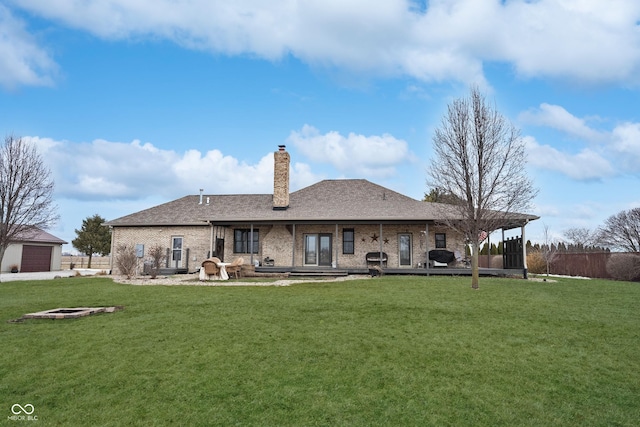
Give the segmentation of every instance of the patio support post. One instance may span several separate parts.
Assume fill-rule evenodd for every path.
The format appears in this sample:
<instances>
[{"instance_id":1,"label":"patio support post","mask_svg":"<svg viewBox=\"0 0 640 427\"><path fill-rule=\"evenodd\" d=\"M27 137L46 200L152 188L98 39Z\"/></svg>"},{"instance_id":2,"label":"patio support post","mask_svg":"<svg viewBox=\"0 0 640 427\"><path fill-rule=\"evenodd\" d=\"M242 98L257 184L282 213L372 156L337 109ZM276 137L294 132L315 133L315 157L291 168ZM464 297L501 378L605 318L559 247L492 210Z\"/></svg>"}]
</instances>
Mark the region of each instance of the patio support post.
<instances>
[{"instance_id":1,"label":"patio support post","mask_svg":"<svg viewBox=\"0 0 640 427\"><path fill-rule=\"evenodd\" d=\"M506 263L506 258L505 249L506 245L505 240L505 232L504 228L501 229L502 235L502 258L502 267L504 270Z\"/></svg>"},{"instance_id":2,"label":"patio support post","mask_svg":"<svg viewBox=\"0 0 640 427\"><path fill-rule=\"evenodd\" d=\"M338 266L338 246L337 241L338 243L338 239L339 227L337 222L335 225L335 237L334 241L335 249L335 259L334 264L337 269Z\"/></svg>"},{"instance_id":3,"label":"patio support post","mask_svg":"<svg viewBox=\"0 0 640 427\"><path fill-rule=\"evenodd\" d=\"M383 226L381 222L379 226L380 228L379 232L380 236L379 239L380 253L379 257L380 259L380 268L383 268Z\"/></svg>"},{"instance_id":4,"label":"patio support post","mask_svg":"<svg viewBox=\"0 0 640 427\"><path fill-rule=\"evenodd\" d=\"M490 233L487 233L487 245L488 249L487 258L487 268L491 268L491 248Z\"/></svg>"},{"instance_id":5,"label":"patio support post","mask_svg":"<svg viewBox=\"0 0 640 427\"><path fill-rule=\"evenodd\" d=\"M528 275L527 256L526 248L525 229L526 225L528 221L523 224L521 228L522 240L522 244L523 266L523 277L525 280L528 279Z\"/></svg>"},{"instance_id":6,"label":"patio support post","mask_svg":"<svg viewBox=\"0 0 640 427\"><path fill-rule=\"evenodd\" d=\"M429 265L429 260L428 256L429 252L429 225L427 222L425 225L425 255L424 260L425 258L425 263L423 267L428 271Z\"/></svg>"},{"instance_id":7,"label":"patio support post","mask_svg":"<svg viewBox=\"0 0 640 427\"><path fill-rule=\"evenodd\" d=\"M292 225L292 256L291 267L293 268L295 265L295 254L296 234L296 225L294 222Z\"/></svg>"},{"instance_id":8,"label":"patio support post","mask_svg":"<svg viewBox=\"0 0 640 427\"><path fill-rule=\"evenodd\" d=\"M213 255L214 236L214 227L215 229L213 222L210 222L211 231L210 234L210 242L209 257L212 257Z\"/></svg>"},{"instance_id":9,"label":"patio support post","mask_svg":"<svg viewBox=\"0 0 640 427\"><path fill-rule=\"evenodd\" d=\"M253 250L253 237L254 231L253 224L251 224L250 229L250 264L253 265L254 265L253 260L253 255L254 251Z\"/></svg>"}]
</instances>

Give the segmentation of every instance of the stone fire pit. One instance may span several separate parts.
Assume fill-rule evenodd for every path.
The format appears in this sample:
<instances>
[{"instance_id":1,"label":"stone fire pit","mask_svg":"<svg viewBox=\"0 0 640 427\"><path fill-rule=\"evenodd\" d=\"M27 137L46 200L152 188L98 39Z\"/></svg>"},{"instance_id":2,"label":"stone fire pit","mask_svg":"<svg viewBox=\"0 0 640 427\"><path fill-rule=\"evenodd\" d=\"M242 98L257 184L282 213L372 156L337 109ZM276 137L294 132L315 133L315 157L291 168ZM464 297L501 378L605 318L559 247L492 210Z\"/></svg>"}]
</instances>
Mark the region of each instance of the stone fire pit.
<instances>
[{"instance_id":1,"label":"stone fire pit","mask_svg":"<svg viewBox=\"0 0 640 427\"><path fill-rule=\"evenodd\" d=\"M57 308L49 310L26 314L23 317L23 319L58 319L77 318L86 316L97 313L111 313L123 309L123 307L113 306L111 307L87 307L65 308Z\"/></svg>"}]
</instances>

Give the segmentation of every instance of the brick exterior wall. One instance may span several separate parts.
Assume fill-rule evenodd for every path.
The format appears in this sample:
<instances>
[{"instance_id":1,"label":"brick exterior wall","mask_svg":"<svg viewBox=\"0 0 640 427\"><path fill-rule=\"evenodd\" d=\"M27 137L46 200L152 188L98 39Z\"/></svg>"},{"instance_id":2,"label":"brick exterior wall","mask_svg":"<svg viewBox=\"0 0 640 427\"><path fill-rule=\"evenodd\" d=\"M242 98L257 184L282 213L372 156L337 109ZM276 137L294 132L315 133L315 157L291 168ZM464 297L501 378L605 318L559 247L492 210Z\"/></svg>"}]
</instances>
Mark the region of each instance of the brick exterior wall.
<instances>
[{"instance_id":1,"label":"brick exterior wall","mask_svg":"<svg viewBox=\"0 0 640 427\"><path fill-rule=\"evenodd\" d=\"M261 227L260 244L260 255L255 258L261 261L266 257L269 257L275 260L275 265L282 266L286 265L290 267L292 258L292 226L276 225L272 227Z\"/></svg>"},{"instance_id":2,"label":"brick exterior wall","mask_svg":"<svg viewBox=\"0 0 640 427\"><path fill-rule=\"evenodd\" d=\"M274 208L285 208L289 206L289 177L290 157L289 153L284 150L284 146L281 146L281 150L274 152L274 183L273 204Z\"/></svg>"},{"instance_id":3,"label":"brick exterior wall","mask_svg":"<svg viewBox=\"0 0 640 427\"><path fill-rule=\"evenodd\" d=\"M118 246L122 244L136 245L139 244L144 244L144 256L140 260L140 271L142 268L142 262L149 258L148 250L152 247L158 245L171 249L172 241L172 237L183 237L182 269L187 266L187 253L186 249L189 249L189 254L188 265L189 271L195 271L207 257L210 245L211 226L178 226L156 227L114 227L112 231L112 260L116 255ZM114 262L113 269L114 274L119 274Z\"/></svg>"},{"instance_id":4,"label":"brick exterior wall","mask_svg":"<svg viewBox=\"0 0 640 427\"><path fill-rule=\"evenodd\" d=\"M424 225L383 225L381 237L380 226L376 224L339 224L336 236L336 224L324 225L296 225L295 230L295 266L304 266L304 244L305 234L330 234L332 238L332 261L336 263L336 268L362 268L366 266L365 257L368 252L376 252L380 250L380 241L382 241L382 249L388 256L387 268L400 268L398 248L400 234L407 234L411 236L412 254L411 268L417 268L419 263L424 266L427 250L435 249L435 233L446 233L447 250L459 253L464 256L464 241L456 232L441 226L429 226L429 237L427 243ZM119 244L144 244L144 256L141 261L148 259L148 251L152 246L159 245L165 248L171 248L172 237L178 236L183 238L183 259L182 268L186 267L186 249L189 249L188 271L196 271L210 253L212 227L207 225L198 226L148 227L113 227L113 255ZM276 266L291 266L293 225L274 225L272 226L254 226L254 230L259 233L259 251L253 255L253 259L262 262L265 257L274 258ZM251 254L234 253L234 229L238 228L245 229L250 228L245 224L225 228L224 237L224 261L229 262L238 257L243 257L245 265L251 263ZM343 254L343 229L354 229L354 254ZM118 274L114 265L114 273Z\"/></svg>"}]
</instances>

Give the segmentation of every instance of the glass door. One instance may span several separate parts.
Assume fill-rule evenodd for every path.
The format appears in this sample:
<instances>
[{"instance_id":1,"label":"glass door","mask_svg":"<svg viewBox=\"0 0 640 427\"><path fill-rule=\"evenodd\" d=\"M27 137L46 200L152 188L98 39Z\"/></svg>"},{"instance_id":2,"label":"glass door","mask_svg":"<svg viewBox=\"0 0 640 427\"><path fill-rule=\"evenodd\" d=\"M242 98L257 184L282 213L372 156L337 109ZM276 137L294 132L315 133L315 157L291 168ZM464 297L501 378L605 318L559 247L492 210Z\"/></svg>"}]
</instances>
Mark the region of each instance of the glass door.
<instances>
[{"instance_id":1,"label":"glass door","mask_svg":"<svg viewBox=\"0 0 640 427\"><path fill-rule=\"evenodd\" d=\"M318 265L323 266L331 266L332 262L332 253L331 234L319 234L319 260Z\"/></svg>"},{"instance_id":2,"label":"glass door","mask_svg":"<svg viewBox=\"0 0 640 427\"><path fill-rule=\"evenodd\" d=\"M172 237L172 262L171 266L175 268L182 268L182 255L183 237Z\"/></svg>"},{"instance_id":3,"label":"glass door","mask_svg":"<svg viewBox=\"0 0 640 427\"><path fill-rule=\"evenodd\" d=\"M398 250L399 248L399 261L400 267L411 267L412 263L411 238L411 234L400 234L399 237Z\"/></svg>"},{"instance_id":4,"label":"glass door","mask_svg":"<svg viewBox=\"0 0 640 427\"><path fill-rule=\"evenodd\" d=\"M323 266L332 266L332 234L306 234L304 238L305 243L304 254L304 265Z\"/></svg>"},{"instance_id":5,"label":"glass door","mask_svg":"<svg viewBox=\"0 0 640 427\"><path fill-rule=\"evenodd\" d=\"M317 248L318 236L314 234L307 234L305 236L304 265L317 265Z\"/></svg>"}]
</instances>

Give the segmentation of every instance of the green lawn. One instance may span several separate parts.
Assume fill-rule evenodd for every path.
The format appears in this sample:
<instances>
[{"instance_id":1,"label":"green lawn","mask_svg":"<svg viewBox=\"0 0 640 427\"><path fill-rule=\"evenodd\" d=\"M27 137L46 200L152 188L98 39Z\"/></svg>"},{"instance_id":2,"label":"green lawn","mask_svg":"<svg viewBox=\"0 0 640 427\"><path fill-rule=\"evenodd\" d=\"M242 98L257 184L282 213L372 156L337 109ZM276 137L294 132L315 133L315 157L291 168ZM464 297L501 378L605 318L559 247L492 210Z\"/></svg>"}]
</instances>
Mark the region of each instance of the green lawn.
<instances>
[{"instance_id":1,"label":"green lawn","mask_svg":"<svg viewBox=\"0 0 640 427\"><path fill-rule=\"evenodd\" d=\"M7 425L113 426L126 425L188 426L231 425L304 426L387 425L412 426L637 426L640 419L640 283L563 279L556 283L538 283L512 279L481 279L479 291L470 290L470 278L386 277L379 279L273 287L134 286L115 284L108 278L75 278L36 282L0 283L0 419ZM97 306L124 305L125 311L67 320L30 320L19 323L6 322L26 313L67 306ZM11 420L11 406L33 404L38 424Z\"/></svg>"}]
</instances>

